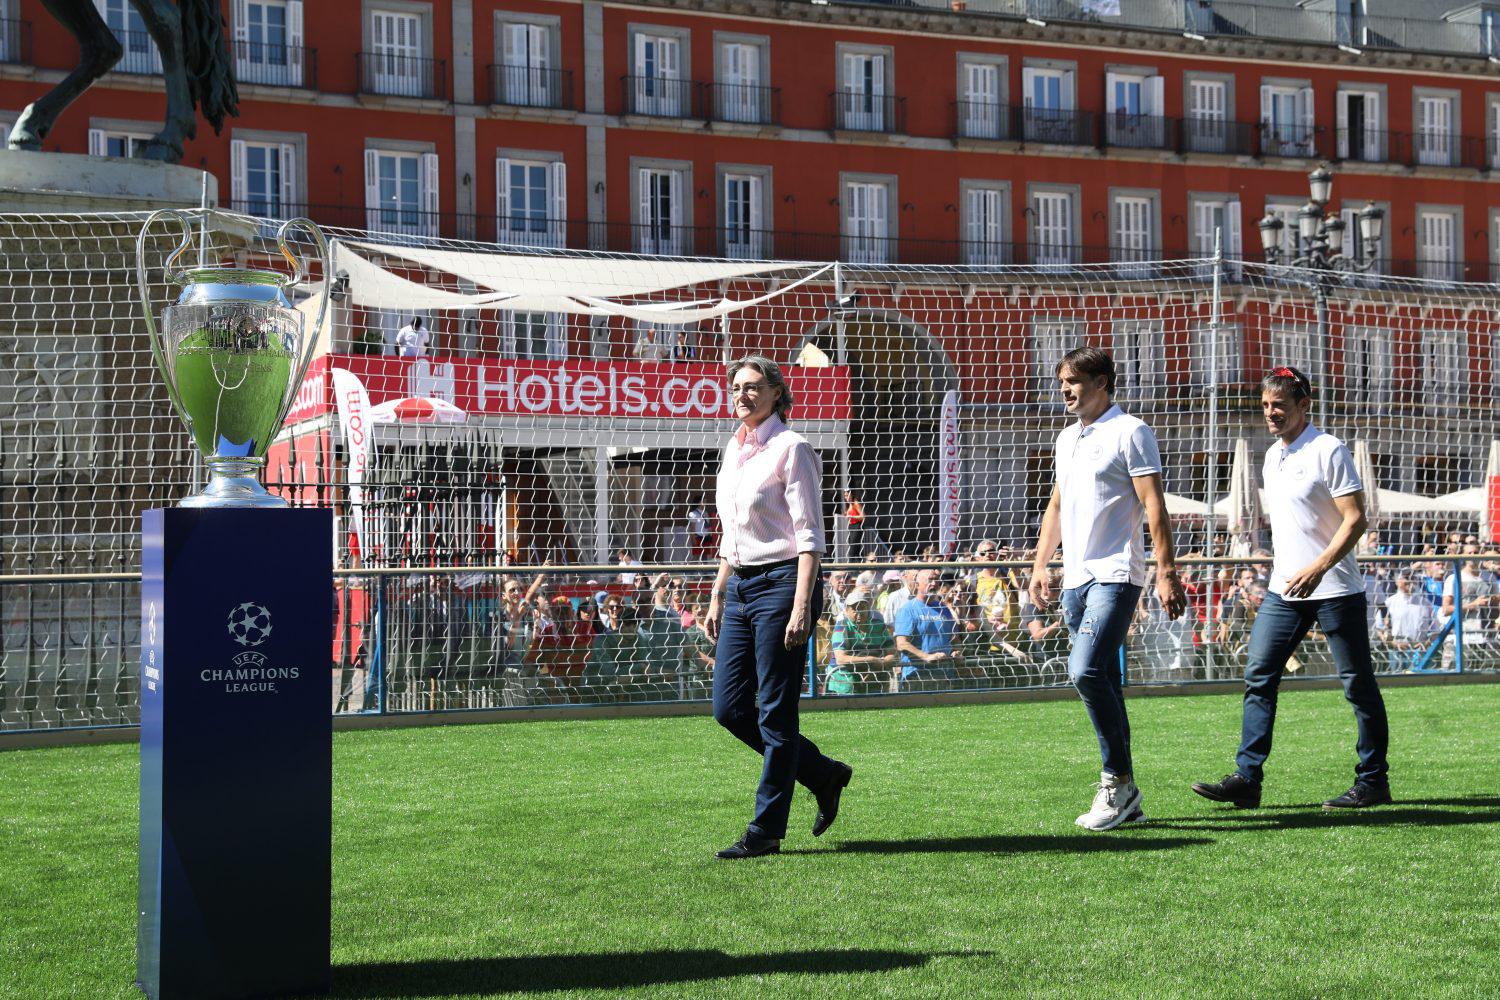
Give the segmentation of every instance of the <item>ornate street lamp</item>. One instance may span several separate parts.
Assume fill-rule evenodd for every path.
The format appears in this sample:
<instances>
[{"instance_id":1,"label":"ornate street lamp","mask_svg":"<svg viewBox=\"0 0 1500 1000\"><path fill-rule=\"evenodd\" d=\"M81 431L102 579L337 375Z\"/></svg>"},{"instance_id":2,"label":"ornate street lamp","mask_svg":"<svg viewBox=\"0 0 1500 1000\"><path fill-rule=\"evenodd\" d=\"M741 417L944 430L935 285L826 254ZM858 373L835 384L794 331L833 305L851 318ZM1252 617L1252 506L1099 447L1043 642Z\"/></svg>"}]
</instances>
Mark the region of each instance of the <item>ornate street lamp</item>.
<instances>
[{"instance_id":1,"label":"ornate street lamp","mask_svg":"<svg viewBox=\"0 0 1500 1000\"><path fill-rule=\"evenodd\" d=\"M1346 233L1346 224L1336 215L1325 214L1332 197L1333 174L1326 166L1321 165L1309 175L1310 200L1296 213L1296 228L1288 248L1285 244L1286 222L1269 211L1258 224L1267 263L1324 271L1370 271L1378 261L1384 212L1371 202L1356 213L1357 233ZM1346 240L1352 238L1352 247Z\"/></svg>"}]
</instances>

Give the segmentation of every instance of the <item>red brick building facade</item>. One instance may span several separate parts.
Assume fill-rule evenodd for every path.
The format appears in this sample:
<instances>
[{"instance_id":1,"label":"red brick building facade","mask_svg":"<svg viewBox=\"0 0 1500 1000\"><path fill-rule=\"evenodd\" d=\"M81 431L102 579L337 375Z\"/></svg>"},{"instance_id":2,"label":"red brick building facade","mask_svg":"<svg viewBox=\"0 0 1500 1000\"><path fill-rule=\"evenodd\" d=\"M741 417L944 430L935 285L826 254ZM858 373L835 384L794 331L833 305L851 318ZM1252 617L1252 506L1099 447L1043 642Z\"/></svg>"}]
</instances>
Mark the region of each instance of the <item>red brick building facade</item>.
<instances>
[{"instance_id":1,"label":"red brick building facade","mask_svg":"<svg viewBox=\"0 0 1500 1000\"><path fill-rule=\"evenodd\" d=\"M1386 47L1368 26L1369 46L1277 41L1211 18L1191 32L1008 17L914 6L760 3L345 0L224 0L241 80L241 114L217 137L205 128L183 158L216 174L224 201L261 215L306 212L321 221L501 241L645 251L930 263L1051 263L1207 254L1213 228L1258 255L1253 223L1269 208L1291 212L1306 199L1305 172L1320 159L1337 163L1336 208L1376 202L1389 208L1384 270L1486 281L1500 241L1490 170L1500 157L1500 70L1477 48L1470 54ZM119 67L67 112L45 143L48 149L119 154L152 129L164 106L151 47L124 0L97 0L128 49ZM7 122L71 66L77 48L35 0L0 0L0 121Z\"/></svg>"}]
</instances>

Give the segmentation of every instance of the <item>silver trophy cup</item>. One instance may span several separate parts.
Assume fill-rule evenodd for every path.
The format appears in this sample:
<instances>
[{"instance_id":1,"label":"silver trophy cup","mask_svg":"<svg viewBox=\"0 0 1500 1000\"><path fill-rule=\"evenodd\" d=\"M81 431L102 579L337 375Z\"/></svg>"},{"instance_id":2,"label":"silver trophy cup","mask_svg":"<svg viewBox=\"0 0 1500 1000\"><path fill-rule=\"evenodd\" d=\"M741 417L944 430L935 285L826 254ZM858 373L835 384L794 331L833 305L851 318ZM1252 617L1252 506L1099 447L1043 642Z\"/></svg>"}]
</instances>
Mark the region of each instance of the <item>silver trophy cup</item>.
<instances>
[{"instance_id":1,"label":"silver trophy cup","mask_svg":"<svg viewBox=\"0 0 1500 1000\"><path fill-rule=\"evenodd\" d=\"M182 507L276 508L288 502L267 492L258 479L269 446L281 428L312 359L329 300L330 253L322 233L310 220L298 218L283 223L276 234L278 249L294 269L291 278L277 271L224 267L175 268L192 243L190 219L184 212L168 210L151 214L137 240L137 279L151 349L165 380L169 398L190 431L211 472L208 487L178 504ZM164 217L176 220L184 231L182 241L162 264L168 279L183 286L177 301L163 311L159 330L151 306L147 280L146 239L153 224ZM306 268L287 246L287 231L299 224L311 234L321 256L324 283L316 321L311 331L304 329L304 315L290 304L285 292L308 278Z\"/></svg>"}]
</instances>

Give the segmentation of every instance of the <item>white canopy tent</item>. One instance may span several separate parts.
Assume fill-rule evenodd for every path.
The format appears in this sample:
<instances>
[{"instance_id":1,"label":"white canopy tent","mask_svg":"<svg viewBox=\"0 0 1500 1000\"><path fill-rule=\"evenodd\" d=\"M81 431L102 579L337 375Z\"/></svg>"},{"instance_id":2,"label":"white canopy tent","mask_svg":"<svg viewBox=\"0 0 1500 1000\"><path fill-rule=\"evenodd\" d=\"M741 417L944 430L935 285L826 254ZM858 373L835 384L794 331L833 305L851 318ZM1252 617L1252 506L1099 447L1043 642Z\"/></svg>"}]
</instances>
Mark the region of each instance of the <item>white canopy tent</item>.
<instances>
[{"instance_id":1,"label":"white canopy tent","mask_svg":"<svg viewBox=\"0 0 1500 1000\"><path fill-rule=\"evenodd\" d=\"M397 310L502 308L517 311L619 316L650 323L680 325L718 318L772 300L833 270L832 264L674 260L670 262L627 257L590 257L529 255L446 250L335 240L335 268L348 276L349 295L354 304L372 308ZM621 302L699 286L784 272L799 272L796 279L750 299L717 298ZM376 262L381 257L402 261L402 269L421 269L451 276L451 286L473 286L474 292L451 291L440 283L413 282Z\"/></svg>"}]
</instances>

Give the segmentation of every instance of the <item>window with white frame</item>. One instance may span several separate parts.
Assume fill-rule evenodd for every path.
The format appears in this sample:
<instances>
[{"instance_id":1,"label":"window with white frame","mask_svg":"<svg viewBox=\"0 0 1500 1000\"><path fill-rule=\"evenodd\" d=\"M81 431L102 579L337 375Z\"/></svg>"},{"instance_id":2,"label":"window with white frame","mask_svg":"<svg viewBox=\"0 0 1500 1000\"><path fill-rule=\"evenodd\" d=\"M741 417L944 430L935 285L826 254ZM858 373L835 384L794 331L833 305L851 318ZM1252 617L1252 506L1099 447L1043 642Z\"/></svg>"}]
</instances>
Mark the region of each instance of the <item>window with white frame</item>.
<instances>
[{"instance_id":1,"label":"window with white frame","mask_svg":"<svg viewBox=\"0 0 1500 1000\"><path fill-rule=\"evenodd\" d=\"M1152 148L1165 146L1164 120L1162 116L1164 85L1163 77L1153 74L1121 71L1106 73L1106 140L1112 145L1140 148Z\"/></svg>"},{"instance_id":2,"label":"window with white frame","mask_svg":"<svg viewBox=\"0 0 1500 1000\"><path fill-rule=\"evenodd\" d=\"M499 155L496 161L497 196L497 242L520 245L561 248L566 245L566 165L560 158L536 159Z\"/></svg>"},{"instance_id":3,"label":"window with white frame","mask_svg":"<svg viewBox=\"0 0 1500 1000\"><path fill-rule=\"evenodd\" d=\"M536 107L560 107L562 98L560 83L552 65L557 26L545 23L507 22L501 25L501 59L495 84L495 101L509 105Z\"/></svg>"},{"instance_id":4,"label":"window with white frame","mask_svg":"<svg viewBox=\"0 0 1500 1000\"><path fill-rule=\"evenodd\" d=\"M958 118L959 132L962 137L984 139L1004 139L1008 134L1006 110L1003 101L1003 82L1004 64L991 61L963 61L960 65L961 94Z\"/></svg>"},{"instance_id":5,"label":"window with white frame","mask_svg":"<svg viewBox=\"0 0 1500 1000\"><path fill-rule=\"evenodd\" d=\"M1481 37L1480 42L1480 49L1481 53L1492 58L1500 57L1500 10L1487 6L1481 9L1480 22Z\"/></svg>"},{"instance_id":6,"label":"window with white frame","mask_svg":"<svg viewBox=\"0 0 1500 1000\"><path fill-rule=\"evenodd\" d=\"M1490 223L1490 237L1491 283L1500 283L1500 212L1492 212ZM3 122L0 122L0 134L3 134ZM1500 380L1496 380L1497 388L1500 388ZM1500 336L1495 339L1500 344Z\"/></svg>"},{"instance_id":7,"label":"window with white frame","mask_svg":"<svg viewBox=\"0 0 1500 1000\"><path fill-rule=\"evenodd\" d=\"M685 208L684 199L687 188L685 170L673 168L643 167L638 169L637 247L639 252L668 255L679 255L686 252Z\"/></svg>"},{"instance_id":8,"label":"window with white frame","mask_svg":"<svg viewBox=\"0 0 1500 1000\"><path fill-rule=\"evenodd\" d=\"M1419 92L1416 96L1414 111L1416 119L1416 152L1418 163L1424 165L1449 166L1458 164L1458 156L1456 128L1456 98L1451 95L1423 94Z\"/></svg>"},{"instance_id":9,"label":"window with white frame","mask_svg":"<svg viewBox=\"0 0 1500 1000\"><path fill-rule=\"evenodd\" d=\"M1344 254L1357 261L1366 259L1366 253L1373 253L1376 262L1368 272L1350 275L1346 280L1353 283L1374 286L1379 284L1379 275L1388 270L1388 253L1389 228L1382 230L1381 244L1367 249L1360 230L1358 212L1365 207L1365 202L1344 202L1340 211L1340 217L1344 224ZM1391 216L1386 208L1386 219Z\"/></svg>"},{"instance_id":10,"label":"window with white frame","mask_svg":"<svg viewBox=\"0 0 1500 1000\"><path fill-rule=\"evenodd\" d=\"M237 78L242 82L281 86L303 86L303 0L234 0L233 20L234 50Z\"/></svg>"},{"instance_id":11,"label":"window with white frame","mask_svg":"<svg viewBox=\"0 0 1500 1000\"><path fill-rule=\"evenodd\" d=\"M1352 388L1347 398L1372 408L1384 406L1393 401L1393 346L1392 331L1386 328L1372 327L1359 328L1346 326L1344 330L1343 349L1343 384Z\"/></svg>"},{"instance_id":12,"label":"window with white frame","mask_svg":"<svg viewBox=\"0 0 1500 1000\"><path fill-rule=\"evenodd\" d=\"M1074 263L1075 195L1070 192L1050 191L1033 191L1031 197L1032 226L1031 241L1031 262L1036 265L1058 267Z\"/></svg>"},{"instance_id":13,"label":"window with white frame","mask_svg":"<svg viewBox=\"0 0 1500 1000\"><path fill-rule=\"evenodd\" d=\"M1336 149L1339 158L1381 163L1386 157L1386 137L1382 112L1382 96L1380 90L1341 88L1336 95Z\"/></svg>"},{"instance_id":14,"label":"window with white frame","mask_svg":"<svg viewBox=\"0 0 1500 1000\"><path fill-rule=\"evenodd\" d=\"M439 204L439 163L437 154L376 148L365 151L367 228L371 230L415 235L436 236L439 230L438 208Z\"/></svg>"},{"instance_id":15,"label":"window with white frame","mask_svg":"<svg viewBox=\"0 0 1500 1000\"><path fill-rule=\"evenodd\" d=\"M1002 184L967 183L963 187L962 215L964 263L974 265L999 265L1009 263L1008 235L1009 231L1008 209L1009 193L1008 187Z\"/></svg>"},{"instance_id":16,"label":"window with white frame","mask_svg":"<svg viewBox=\"0 0 1500 1000\"><path fill-rule=\"evenodd\" d=\"M1147 320L1121 320L1115 322L1112 336L1111 355L1116 369L1116 396L1120 399L1144 400L1160 396L1166 383L1166 361L1164 332L1161 323Z\"/></svg>"},{"instance_id":17,"label":"window with white frame","mask_svg":"<svg viewBox=\"0 0 1500 1000\"><path fill-rule=\"evenodd\" d=\"M1048 142L1071 143L1077 139L1075 104L1075 75L1072 69L1043 66L1026 66L1022 73L1023 137L1028 140Z\"/></svg>"},{"instance_id":18,"label":"window with white frame","mask_svg":"<svg viewBox=\"0 0 1500 1000\"><path fill-rule=\"evenodd\" d=\"M1068 352L1083 345L1084 338L1082 325L1070 318L1038 319L1033 322L1032 341L1032 374L1034 390L1049 398L1055 397L1058 383L1056 366Z\"/></svg>"},{"instance_id":19,"label":"window with white frame","mask_svg":"<svg viewBox=\"0 0 1500 1000\"><path fill-rule=\"evenodd\" d=\"M771 121L770 93L762 76L762 63L764 45L746 41L727 41L720 41L718 53L719 76L715 90L715 113L721 121L751 123Z\"/></svg>"},{"instance_id":20,"label":"window with white frame","mask_svg":"<svg viewBox=\"0 0 1500 1000\"><path fill-rule=\"evenodd\" d=\"M1130 265L1120 269L1121 276L1129 278L1145 277L1148 271L1143 262L1151 260L1155 254L1154 244L1155 220L1155 199L1142 195L1117 195L1112 198L1113 234L1111 256L1114 261Z\"/></svg>"},{"instance_id":21,"label":"window with white frame","mask_svg":"<svg viewBox=\"0 0 1500 1000\"><path fill-rule=\"evenodd\" d=\"M89 155L102 157L131 158L139 156L153 136L149 132L110 128L90 128L88 135L88 147Z\"/></svg>"},{"instance_id":22,"label":"window with white frame","mask_svg":"<svg viewBox=\"0 0 1500 1000\"><path fill-rule=\"evenodd\" d=\"M1187 82L1186 146L1193 152L1230 152L1228 122L1228 82L1220 79L1190 78Z\"/></svg>"},{"instance_id":23,"label":"window with white frame","mask_svg":"<svg viewBox=\"0 0 1500 1000\"><path fill-rule=\"evenodd\" d=\"M231 144L231 197L235 210L259 217L284 220L300 214L298 190L297 148L292 142L234 140Z\"/></svg>"},{"instance_id":24,"label":"window with white frame","mask_svg":"<svg viewBox=\"0 0 1500 1000\"><path fill-rule=\"evenodd\" d=\"M1468 393L1467 337L1459 330L1429 330L1422 331L1423 390L1426 403L1453 405L1466 401Z\"/></svg>"},{"instance_id":25,"label":"window with white frame","mask_svg":"<svg viewBox=\"0 0 1500 1000\"><path fill-rule=\"evenodd\" d=\"M1199 326L1194 332L1190 357L1192 385L1201 390L1211 385L1232 386L1243 382L1243 351L1240 328L1233 324L1221 324L1216 329L1208 325Z\"/></svg>"},{"instance_id":26,"label":"window with white frame","mask_svg":"<svg viewBox=\"0 0 1500 1000\"><path fill-rule=\"evenodd\" d=\"M762 214L765 194L763 177L757 174L729 172L722 175L723 251L726 257L755 259L767 256L765 241L766 232Z\"/></svg>"},{"instance_id":27,"label":"window with white frame","mask_svg":"<svg viewBox=\"0 0 1500 1000\"><path fill-rule=\"evenodd\" d=\"M886 55L878 52L860 52L844 51L842 55L842 82L838 103L839 114L836 127L848 130L882 132L888 129L888 117L886 103L888 68Z\"/></svg>"},{"instance_id":28,"label":"window with white frame","mask_svg":"<svg viewBox=\"0 0 1500 1000\"><path fill-rule=\"evenodd\" d=\"M1492 169L1500 169L1500 95L1490 95L1487 105L1485 130L1486 150L1487 161Z\"/></svg>"},{"instance_id":29,"label":"window with white frame","mask_svg":"<svg viewBox=\"0 0 1500 1000\"><path fill-rule=\"evenodd\" d=\"M129 0L94 0L96 7L107 25L123 46L123 55L113 68L114 72L145 75L153 75L163 72L159 51L148 33L142 16Z\"/></svg>"},{"instance_id":30,"label":"window with white frame","mask_svg":"<svg viewBox=\"0 0 1500 1000\"><path fill-rule=\"evenodd\" d=\"M21 59L20 40L21 42L19 22L14 19L9 0L0 0L0 63L18 63ZM8 130L10 121L0 118L0 122ZM0 139L6 138L5 134L0 133Z\"/></svg>"},{"instance_id":31,"label":"window with white frame","mask_svg":"<svg viewBox=\"0 0 1500 1000\"><path fill-rule=\"evenodd\" d=\"M511 312L505 314L502 329L502 349L505 357L526 360L564 360L566 353L560 314L543 312Z\"/></svg>"},{"instance_id":32,"label":"window with white frame","mask_svg":"<svg viewBox=\"0 0 1500 1000\"><path fill-rule=\"evenodd\" d=\"M1418 242L1418 272L1420 277L1435 280L1453 281L1459 279L1459 224L1457 211L1449 209L1420 209L1417 218Z\"/></svg>"},{"instance_id":33,"label":"window with white frame","mask_svg":"<svg viewBox=\"0 0 1500 1000\"><path fill-rule=\"evenodd\" d=\"M1289 365L1305 372L1314 386L1327 385L1325 346L1315 326L1295 325L1278 325L1271 328L1270 335L1270 363L1274 365Z\"/></svg>"},{"instance_id":34,"label":"window with white frame","mask_svg":"<svg viewBox=\"0 0 1500 1000\"><path fill-rule=\"evenodd\" d=\"M425 96L427 92L428 65L425 59L421 16L415 13L376 9L371 12L369 69L371 88L375 93L416 97Z\"/></svg>"},{"instance_id":35,"label":"window with white frame","mask_svg":"<svg viewBox=\"0 0 1500 1000\"><path fill-rule=\"evenodd\" d=\"M692 113L686 102L683 81L681 40L674 35L639 32L634 37L634 78L632 111L638 114L671 117L682 117Z\"/></svg>"},{"instance_id":36,"label":"window with white frame","mask_svg":"<svg viewBox=\"0 0 1500 1000\"><path fill-rule=\"evenodd\" d=\"M888 182L868 180L845 181L842 200L845 250L847 259L854 263L885 263L893 260L890 219L891 186Z\"/></svg>"},{"instance_id":37,"label":"window with white frame","mask_svg":"<svg viewBox=\"0 0 1500 1000\"><path fill-rule=\"evenodd\" d=\"M1261 100L1262 152L1272 155L1299 157L1315 156L1314 101L1312 88L1304 85L1263 84L1261 88Z\"/></svg>"},{"instance_id":38,"label":"window with white frame","mask_svg":"<svg viewBox=\"0 0 1500 1000\"><path fill-rule=\"evenodd\" d=\"M1288 263L1296 256L1298 243L1298 214L1301 208L1301 204L1284 201L1267 201L1266 212L1281 222L1282 226L1279 232L1279 243L1282 263Z\"/></svg>"},{"instance_id":39,"label":"window with white frame","mask_svg":"<svg viewBox=\"0 0 1500 1000\"><path fill-rule=\"evenodd\" d=\"M1212 258L1218 248L1226 264L1226 272L1236 277L1240 272L1239 263L1243 258L1241 207L1238 199L1227 196L1194 196L1190 197L1192 246L1191 255L1198 258Z\"/></svg>"}]
</instances>

